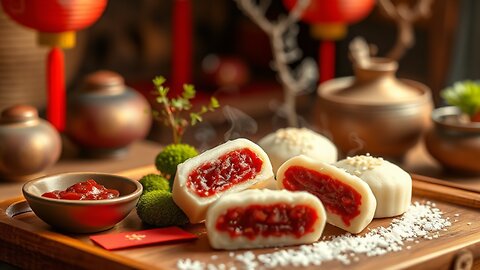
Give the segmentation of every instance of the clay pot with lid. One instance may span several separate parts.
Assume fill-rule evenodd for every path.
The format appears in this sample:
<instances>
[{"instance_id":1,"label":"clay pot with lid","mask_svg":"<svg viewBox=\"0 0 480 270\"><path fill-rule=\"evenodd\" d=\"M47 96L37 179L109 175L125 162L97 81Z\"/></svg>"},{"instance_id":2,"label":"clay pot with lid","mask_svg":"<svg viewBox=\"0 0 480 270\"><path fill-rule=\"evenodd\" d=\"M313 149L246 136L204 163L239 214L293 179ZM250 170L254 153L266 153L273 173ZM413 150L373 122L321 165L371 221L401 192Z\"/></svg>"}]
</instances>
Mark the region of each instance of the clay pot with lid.
<instances>
[{"instance_id":1,"label":"clay pot with lid","mask_svg":"<svg viewBox=\"0 0 480 270\"><path fill-rule=\"evenodd\" d=\"M60 156L62 147L60 135L53 127L50 123L38 117L38 113L35 107L24 105L15 105L5 109L1 114L0 119L0 179L12 181L24 181L32 179L46 169L56 163Z\"/></svg>"},{"instance_id":2,"label":"clay pot with lid","mask_svg":"<svg viewBox=\"0 0 480 270\"><path fill-rule=\"evenodd\" d=\"M454 106L436 108L432 113L431 117L434 125L430 129L425 136L425 142L428 152L442 165L447 169L465 174L476 175L480 175L480 122L466 122L460 121L462 112Z\"/></svg>"},{"instance_id":3,"label":"clay pot with lid","mask_svg":"<svg viewBox=\"0 0 480 270\"><path fill-rule=\"evenodd\" d=\"M97 157L118 157L123 156L131 143L146 136L150 128L152 120L150 109L150 105L144 97L136 91L126 86L123 79L119 74L109 71L98 71L87 76L81 89L72 95L69 99L66 130L69 137L80 148L81 152L88 156Z\"/></svg>"},{"instance_id":4,"label":"clay pot with lid","mask_svg":"<svg viewBox=\"0 0 480 270\"><path fill-rule=\"evenodd\" d=\"M354 66L355 77L348 77L338 78L324 82L319 87L315 118L316 123L325 133L330 134L334 143L346 155L352 155L366 153L398 160L402 159L408 150L417 144L428 123L432 106L431 95L427 86L415 81L397 78L396 73L398 66L397 62L386 58L371 58L370 64L362 66Z\"/></svg>"}]
</instances>

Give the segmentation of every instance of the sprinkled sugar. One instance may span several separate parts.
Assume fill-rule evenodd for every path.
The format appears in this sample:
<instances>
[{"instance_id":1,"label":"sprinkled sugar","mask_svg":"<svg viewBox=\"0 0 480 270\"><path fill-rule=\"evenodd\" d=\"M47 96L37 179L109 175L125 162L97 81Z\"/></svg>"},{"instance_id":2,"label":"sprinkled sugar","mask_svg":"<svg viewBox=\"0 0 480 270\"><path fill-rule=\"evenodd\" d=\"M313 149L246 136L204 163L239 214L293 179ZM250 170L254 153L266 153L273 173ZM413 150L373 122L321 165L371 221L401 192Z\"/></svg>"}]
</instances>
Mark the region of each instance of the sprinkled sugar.
<instances>
[{"instance_id":1,"label":"sprinkled sugar","mask_svg":"<svg viewBox=\"0 0 480 270\"><path fill-rule=\"evenodd\" d=\"M181 259L177 261L177 268L183 270L221 270L252 269L271 269L281 267L294 267L317 266L325 262L336 260L346 265L360 261L357 255L378 256L391 252L397 252L404 249L411 250L413 243L417 244L420 242L415 238L423 238L429 240L440 237L439 231L443 231L452 224L448 218L443 218L441 211L430 203L422 204L415 201L400 218L394 218L389 227L380 227L372 229L363 236L356 236L349 233L328 238L310 245L302 245L296 248L283 249L269 253L256 255L250 251L239 253L230 252L229 256L234 262L223 264L206 263L189 259ZM409 243L404 245L404 241Z\"/></svg>"}]
</instances>

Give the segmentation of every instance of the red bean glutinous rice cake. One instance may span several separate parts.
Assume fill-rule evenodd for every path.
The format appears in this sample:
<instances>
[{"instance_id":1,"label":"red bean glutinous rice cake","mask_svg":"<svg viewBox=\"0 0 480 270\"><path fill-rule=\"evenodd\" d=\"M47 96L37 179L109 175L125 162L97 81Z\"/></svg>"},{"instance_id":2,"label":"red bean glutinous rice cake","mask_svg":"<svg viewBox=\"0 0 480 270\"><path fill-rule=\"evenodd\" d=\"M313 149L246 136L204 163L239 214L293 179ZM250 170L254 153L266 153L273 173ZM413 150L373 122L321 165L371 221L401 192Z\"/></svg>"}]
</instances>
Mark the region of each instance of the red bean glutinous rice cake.
<instances>
[{"instance_id":1,"label":"red bean glutinous rice cake","mask_svg":"<svg viewBox=\"0 0 480 270\"><path fill-rule=\"evenodd\" d=\"M233 193L253 187L261 187L273 178L273 171L267 154L256 144L246 139L242 138L230 141L211 149L178 165L177 171L172 191L174 201L185 213L188 217L191 223L198 223L204 221L208 207L217 200L220 196Z\"/></svg>"},{"instance_id":2,"label":"red bean glutinous rice cake","mask_svg":"<svg viewBox=\"0 0 480 270\"><path fill-rule=\"evenodd\" d=\"M325 210L318 198L307 192L292 192L284 190L251 189L223 196L209 208L206 219L206 226L209 240L212 247L216 249L225 249L232 250L237 249L271 247L312 243L317 241L322 235L326 220Z\"/></svg>"},{"instance_id":3,"label":"red bean glutinous rice cake","mask_svg":"<svg viewBox=\"0 0 480 270\"><path fill-rule=\"evenodd\" d=\"M359 233L369 225L373 218L377 204L374 196L369 186L362 180L356 176L348 173L341 169L329 164L314 160L305 156L297 156L284 163L279 169L277 173L277 182L280 188L292 191L307 191L318 197L322 202L327 213L327 221L328 223L352 233Z\"/></svg>"}]
</instances>

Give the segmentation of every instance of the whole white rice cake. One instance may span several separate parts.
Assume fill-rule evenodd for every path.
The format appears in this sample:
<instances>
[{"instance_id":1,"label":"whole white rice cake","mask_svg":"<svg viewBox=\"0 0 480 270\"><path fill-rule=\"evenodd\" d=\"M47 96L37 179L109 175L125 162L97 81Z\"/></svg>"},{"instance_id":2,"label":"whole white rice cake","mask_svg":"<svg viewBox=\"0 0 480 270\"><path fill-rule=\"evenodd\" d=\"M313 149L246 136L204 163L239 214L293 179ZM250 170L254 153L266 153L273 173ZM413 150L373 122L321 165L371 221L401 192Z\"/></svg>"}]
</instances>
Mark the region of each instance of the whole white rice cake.
<instances>
[{"instance_id":1,"label":"whole white rice cake","mask_svg":"<svg viewBox=\"0 0 480 270\"><path fill-rule=\"evenodd\" d=\"M333 163L337 161L338 156L338 152L334 144L327 138L307 128L294 128L291 127L287 128L281 129L267 135L258 141L259 146L263 148L270 158L274 172L276 172L283 163L294 156L305 155L317 160L328 163Z\"/></svg>"}]
</instances>

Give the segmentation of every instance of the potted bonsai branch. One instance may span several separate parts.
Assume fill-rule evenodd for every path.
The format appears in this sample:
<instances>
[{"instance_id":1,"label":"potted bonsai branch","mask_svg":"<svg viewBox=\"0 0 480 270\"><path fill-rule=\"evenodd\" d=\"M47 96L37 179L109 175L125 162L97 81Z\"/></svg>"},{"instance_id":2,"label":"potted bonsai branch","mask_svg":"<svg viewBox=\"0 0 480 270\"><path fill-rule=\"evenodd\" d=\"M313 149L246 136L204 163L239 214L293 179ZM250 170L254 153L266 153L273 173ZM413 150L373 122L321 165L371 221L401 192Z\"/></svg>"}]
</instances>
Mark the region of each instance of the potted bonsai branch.
<instances>
[{"instance_id":1,"label":"potted bonsai branch","mask_svg":"<svg viewBox=\"0 0 480 270\"><path fill-rule=\"evenodd\" d=\"M197 150L193 146L181 142L187 128L201 122L205 113L215 111L220 105L216 98L212 97L207 105L201 106L199 111L193 111L193 106L191 100L196 96L196 91L193 85L185 84L183 87L183 92L178 97L172 98L168 97L169 88L164 86L165 78L159 76L154 78L153 81L157 95L156 100L162 107L159 111L153 110L154 118L170 128L172 132L172 143L164 147L162 151L156 156L155 165L161 174L150 174L146 175L140 179L144 191L137 205L137 213L142 222L150 226L158 227L177 226L188 224L189 220L183 211L174 202L171 191L175 177L177 165L198 154Z\"/></svg>"},{"instance_id":2,"label":"potted bonsai branch","mask_svg":"<svg viewBox=\"0 0 480 270\"><path fill-rule=\"evenodd\" d=\"M155 165L162 175L172 182L176 171L177 165L198 154L196 149L192 146L181 142L187 127L195 125L203 120L203 115L208 112L212 112L219 108L219 102L215 97L211 97L209 104L201 106L200 110L196 112L192 111L193 107L191 100L195 97L196 93L195 86L188 84L184 84L183 91L180 96L173 98L168 97L169 88L164 86L165 80L164 76L155 77L153 81L157 95L156 101L162 106L160 111L153 110L154 118L162 123L171 129L173 142L165 147L156 157Z\"/></svg>"}]
</instances>

